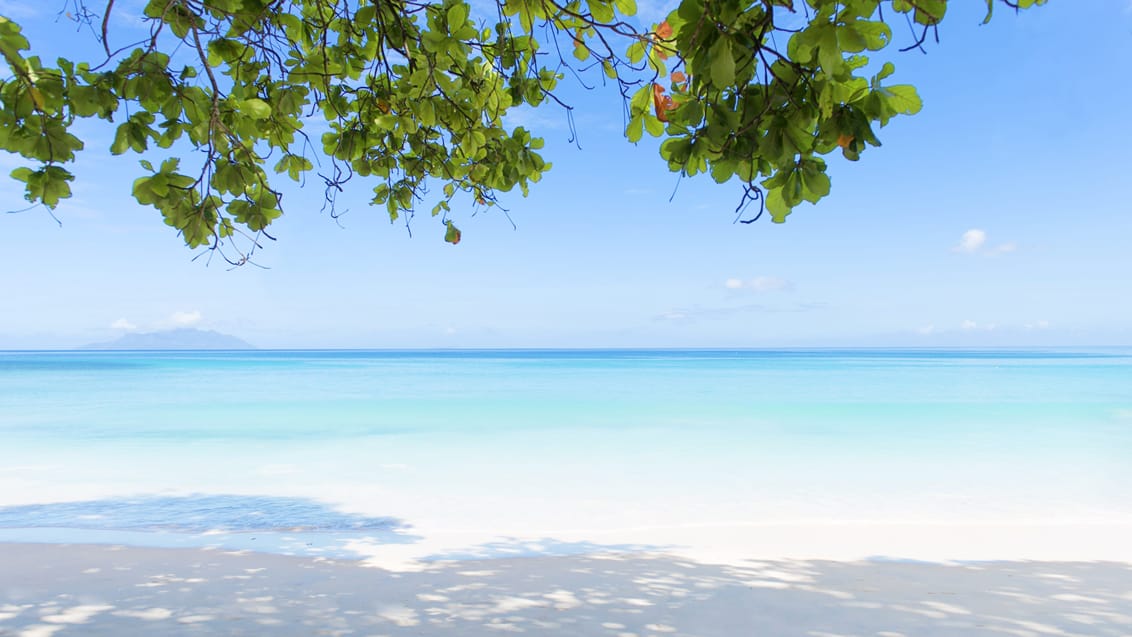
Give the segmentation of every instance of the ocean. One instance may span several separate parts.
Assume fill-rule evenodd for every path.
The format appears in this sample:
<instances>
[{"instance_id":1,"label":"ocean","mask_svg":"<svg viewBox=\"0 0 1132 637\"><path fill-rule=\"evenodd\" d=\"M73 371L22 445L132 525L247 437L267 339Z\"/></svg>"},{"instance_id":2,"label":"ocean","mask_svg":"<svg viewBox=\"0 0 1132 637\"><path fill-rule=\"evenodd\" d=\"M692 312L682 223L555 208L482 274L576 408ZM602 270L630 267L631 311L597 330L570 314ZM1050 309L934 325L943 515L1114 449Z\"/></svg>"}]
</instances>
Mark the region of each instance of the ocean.
<instances>
[{"instance_id":1,"label":"ocean","mask_svg":"<svg viewBox=\"0 0 1132 637\"><path fill-rule=\"evenodd\" d=\"M749 535L721 535L720 529L821 527L831 525L1107 525L1132 523L1132 350L575 350L115 352L76 351L0 352L0 541L89 542L160 546L204 546L344 557L402 553L425 559L663 549L700 543L742 551Z\"/></svg>"}]
</instances>

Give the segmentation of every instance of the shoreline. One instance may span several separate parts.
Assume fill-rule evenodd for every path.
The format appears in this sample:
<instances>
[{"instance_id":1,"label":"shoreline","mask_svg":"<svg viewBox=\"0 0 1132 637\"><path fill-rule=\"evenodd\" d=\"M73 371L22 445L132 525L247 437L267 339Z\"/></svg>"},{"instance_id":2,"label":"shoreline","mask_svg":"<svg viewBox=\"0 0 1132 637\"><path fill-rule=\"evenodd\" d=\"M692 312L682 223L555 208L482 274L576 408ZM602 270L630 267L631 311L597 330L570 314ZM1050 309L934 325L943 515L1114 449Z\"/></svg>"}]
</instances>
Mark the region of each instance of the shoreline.
<instances>
[{"instance_id":1,"label":"shoreline","mask_svg":"<svg viewBox=\"0 0 1132 637\"><path fill-rule=\"evenodd\" d=\"M538 635L730 637L756 633L783 637L843 634L895 635L1127 635L1132 629L1132 564L1112 562L988 562L961 564L879 561L753 560L722 566L661 554L601 554L434 562L419 572L394 572L338 560L201 549L165 549L94 545L0 544L0 635L27 637L140 634L404 635L477 636L516 632Z\"/></svg>"}]
</instances>

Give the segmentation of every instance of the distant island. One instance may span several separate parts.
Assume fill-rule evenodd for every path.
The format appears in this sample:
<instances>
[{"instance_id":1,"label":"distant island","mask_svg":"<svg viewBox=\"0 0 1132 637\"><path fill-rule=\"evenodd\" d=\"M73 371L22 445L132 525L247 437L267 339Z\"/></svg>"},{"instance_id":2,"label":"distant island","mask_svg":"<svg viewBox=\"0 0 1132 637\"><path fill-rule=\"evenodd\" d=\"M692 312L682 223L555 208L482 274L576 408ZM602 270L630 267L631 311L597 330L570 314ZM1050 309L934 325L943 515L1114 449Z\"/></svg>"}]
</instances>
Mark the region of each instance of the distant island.
<instances>
[{"instance_id":1,"label":"distant island","mask_svg":"<svg viewBox=\"0 0 1132 637\"><path fill-rule=\"evenodd\" d=\"M191 328L180 328L171 330L142 333L127 333L111 341L87 345L82 349L119 349L142 350L183 350L256 349L251 345L236 337L209 330L203 330Z\"/></svg>"}]
</instances>

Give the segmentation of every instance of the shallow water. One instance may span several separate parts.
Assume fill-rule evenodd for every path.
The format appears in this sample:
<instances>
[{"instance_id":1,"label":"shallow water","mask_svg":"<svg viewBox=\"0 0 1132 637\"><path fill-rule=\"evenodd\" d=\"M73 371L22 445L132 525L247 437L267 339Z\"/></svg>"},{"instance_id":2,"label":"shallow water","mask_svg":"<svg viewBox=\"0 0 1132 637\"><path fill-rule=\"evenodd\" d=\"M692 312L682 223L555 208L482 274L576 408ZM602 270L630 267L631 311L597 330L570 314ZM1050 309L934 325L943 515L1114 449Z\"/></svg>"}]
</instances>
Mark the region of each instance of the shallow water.
<instances>
[{"instance_id":1,"label":"shallow water","mask_svg":"<svg viewBox=\"0 0 1132 637\"><path fill-rule=\"evenodd\" d=\"M286 546L341 546L362 534L376 542L400 541L385 530L473 530L513 537L546 537L567 529L593 532L688 525L858 521L1014 523L1035 520L1102 522L1132 519L1132 351L1112 350L940 351L862 350L743 351L117 352L6 352L0 360L0 540L79 538L168 538L173 545L197 542L243 547L253 532L270 551L268 537L304 537Z\"/></svg>"}]
</instances>

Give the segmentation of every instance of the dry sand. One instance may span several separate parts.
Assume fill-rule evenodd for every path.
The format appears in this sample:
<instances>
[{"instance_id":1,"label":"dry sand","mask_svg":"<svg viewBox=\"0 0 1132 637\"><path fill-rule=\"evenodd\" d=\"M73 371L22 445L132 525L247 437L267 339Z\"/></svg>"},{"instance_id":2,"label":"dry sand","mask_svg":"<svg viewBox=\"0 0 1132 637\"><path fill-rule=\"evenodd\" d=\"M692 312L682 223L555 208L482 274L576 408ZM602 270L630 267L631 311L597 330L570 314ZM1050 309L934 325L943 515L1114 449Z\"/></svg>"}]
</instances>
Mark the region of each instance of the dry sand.
<instances>
[{"instance_id":1,"label":"dry sand","mask_svg":"<svg viewBox=\"0 0 1132 637\"><path fill-rule=\"evenodd\" d=\"M473 560L435 564L423 571L398 573L354 563L256 553L233 553L214 550L133 548L88 545L0 544L0 635L28 637L88 635L358 635L479 637L516 633L535 636L871 637L988 636L1044 637L1061 635L1132 636L1132 565L1100 562L995 562L956 564L905 562L759 561L720 566L664 555L627 554Z\"/></svg>"}]
</instances>

